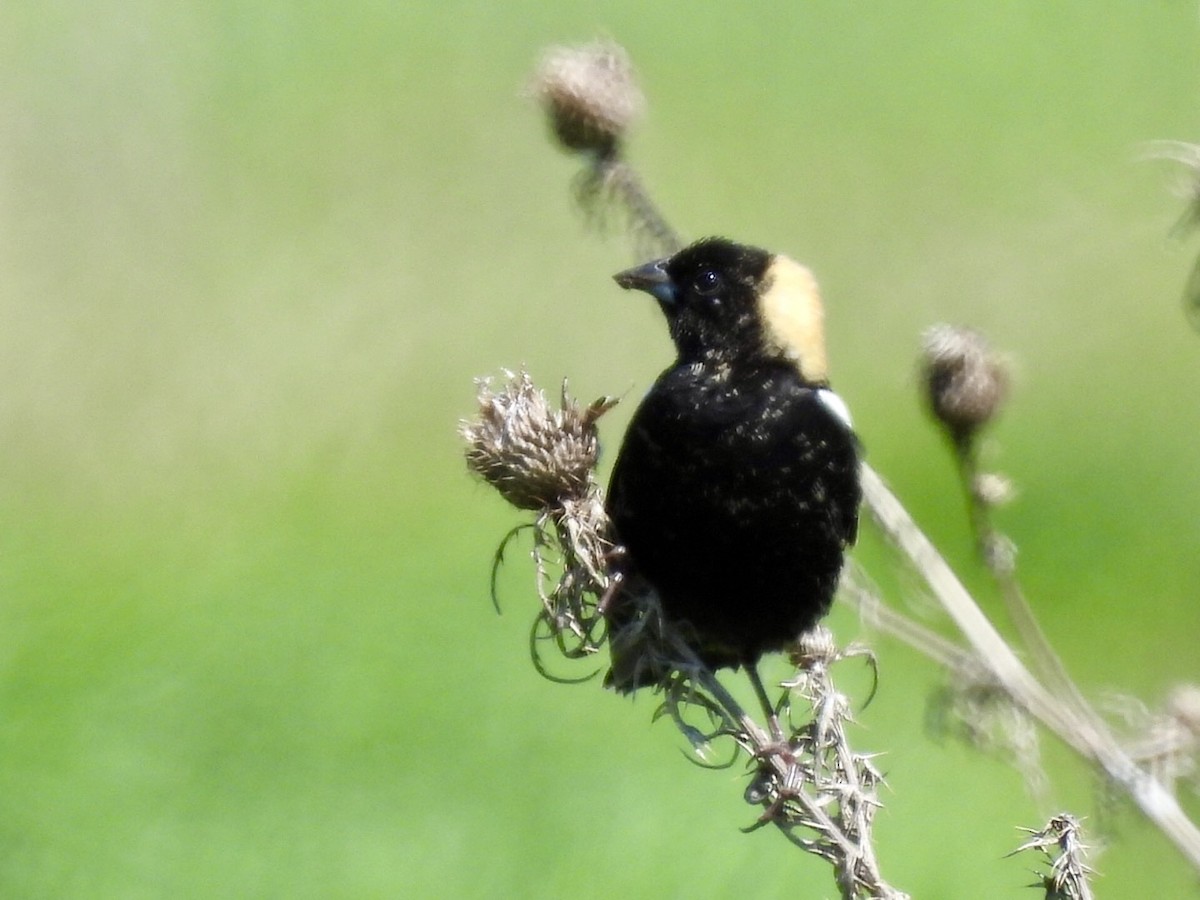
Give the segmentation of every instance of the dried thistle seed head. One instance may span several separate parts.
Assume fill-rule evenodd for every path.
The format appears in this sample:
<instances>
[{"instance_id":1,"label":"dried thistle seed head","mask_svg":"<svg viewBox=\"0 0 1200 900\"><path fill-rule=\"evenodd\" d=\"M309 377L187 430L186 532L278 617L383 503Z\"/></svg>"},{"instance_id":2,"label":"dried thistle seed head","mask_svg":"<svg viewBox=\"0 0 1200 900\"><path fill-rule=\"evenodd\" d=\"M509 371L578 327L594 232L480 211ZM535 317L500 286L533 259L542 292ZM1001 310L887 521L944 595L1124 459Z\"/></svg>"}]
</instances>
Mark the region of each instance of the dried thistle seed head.
<instances>
[{"instance_id":1,"label":"dried thistle seed head","mask_svg":"<svg viewBox=\"0 0 1200 900\"><path fill-rule=\"evenodd\" d=\"M594 152L603 157L613 156L625 134L644 108L644 98L636 82L631 61L623 48L613 42L599 41L587 45L572 47L552 47L545 54L532 81L530 92L541 103L560 142L569 150Z\"/></svg>"},{"instance_id":2,"label":"dried thistle seed head","mask_svg":"<svg viewBox=\"0 0 1200 900\"><path fill-rule=\"evenodd\" d=\"M616 402L605 398L584 409L567 395L565 381L560 408L554 410L545 394L536 388L527 372L505 373L509 380L497 391L493 391L490 378L477 381L479 410L476 419L461 423L460 434L467 445L465 453L468 467L499 491L504 498L518 508L537 510L561 505L564 499L584 496L592 485L599 448L596 420Z\"/></svg>"},{"instance_id":3,"label":"dried thistle seed head","mask_svg":"<svg viewBox=\"0 0 1200 900\"><path fill-rule=\"evenodd\" d=\"M971 329L941 324L928 328L923 337L922 370L924 385L931 410L958 445L966 444L980 427L992 420L1006 399L1008 387L1008 374L999 356L993 352L983 335Z\"/></svg>"}]
</instances>

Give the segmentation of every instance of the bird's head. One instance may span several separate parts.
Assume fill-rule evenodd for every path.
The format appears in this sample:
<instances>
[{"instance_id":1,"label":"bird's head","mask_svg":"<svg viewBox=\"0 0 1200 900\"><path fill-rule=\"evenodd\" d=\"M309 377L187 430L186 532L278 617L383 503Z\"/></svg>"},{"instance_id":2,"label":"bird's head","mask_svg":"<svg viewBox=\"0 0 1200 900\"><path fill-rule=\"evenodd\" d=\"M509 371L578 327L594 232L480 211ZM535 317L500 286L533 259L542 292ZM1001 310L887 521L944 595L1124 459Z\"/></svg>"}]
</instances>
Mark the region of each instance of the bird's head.
<instances>
[{"instance_id":1,"label":"bird's head","mask_svg":"<svg viewBox=\"0 0 1200 900\"><path fill-rule=\"evenodd\" d=\"M816 282L810 271L789 258L720 238L709 238L694 243L670 257L621 272L614 277L620 287L643 290L655 297L664 313L681 361L694 362L710 359L726 363L780 358L794 364L806 382L825 385L827 373L823 325L823 308Z\"/></svg>"}]
</instances>

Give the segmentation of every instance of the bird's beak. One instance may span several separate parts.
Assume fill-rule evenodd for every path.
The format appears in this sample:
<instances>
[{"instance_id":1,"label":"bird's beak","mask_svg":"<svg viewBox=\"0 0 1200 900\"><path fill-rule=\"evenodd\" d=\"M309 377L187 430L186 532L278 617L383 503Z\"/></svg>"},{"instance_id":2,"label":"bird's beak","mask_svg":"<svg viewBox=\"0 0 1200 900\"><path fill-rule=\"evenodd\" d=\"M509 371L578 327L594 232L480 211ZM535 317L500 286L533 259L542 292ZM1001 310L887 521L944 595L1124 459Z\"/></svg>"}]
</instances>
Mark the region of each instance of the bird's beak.
<instances>
[{"instance_id":1,"label":"bird's beak","mask_svg":"<svg viewBox=\"0 0 1200 900\"><path fill-rule=\"evenodd\" d=\"M664 304L671 304L675 298L675 287L666 270L667 259L655 261L617 273L613 279L624 289L635 289L647 292Z\"/></svg>"}]
</instances>

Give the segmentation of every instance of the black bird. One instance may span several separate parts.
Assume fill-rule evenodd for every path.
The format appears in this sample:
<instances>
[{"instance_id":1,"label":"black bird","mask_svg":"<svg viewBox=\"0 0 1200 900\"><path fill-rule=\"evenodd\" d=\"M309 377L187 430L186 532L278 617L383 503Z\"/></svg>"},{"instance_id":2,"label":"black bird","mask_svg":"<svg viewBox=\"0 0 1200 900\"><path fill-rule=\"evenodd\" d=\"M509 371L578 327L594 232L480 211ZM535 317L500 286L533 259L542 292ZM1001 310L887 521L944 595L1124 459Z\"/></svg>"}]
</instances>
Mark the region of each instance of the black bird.
<instances>
[{"instance_id":1,"label":"black bird","mask_svg":"<svg viewBox=\"0 0 1200 900\"><path fill-rule=\"evenodd\" d=\"M658 593L664 614L710 668L747 666L761 699L766 700L754 666L763 653L783 649L828 612L847 548L855 539L860 495L857 444L844 403L828 388L821 299L811 272L785 256L711 237L664 259L615 275L619 286L648 292L659 302L678 355L659 377L634 414L613 471L606 505L619 541L627 550L621 569L628 592L612 606L614 661L607 683L625 692L661 678L661 667L622 649L621 629L632 619L628 598L639 583L648 583Z\"/></svg>"}]
</instances>

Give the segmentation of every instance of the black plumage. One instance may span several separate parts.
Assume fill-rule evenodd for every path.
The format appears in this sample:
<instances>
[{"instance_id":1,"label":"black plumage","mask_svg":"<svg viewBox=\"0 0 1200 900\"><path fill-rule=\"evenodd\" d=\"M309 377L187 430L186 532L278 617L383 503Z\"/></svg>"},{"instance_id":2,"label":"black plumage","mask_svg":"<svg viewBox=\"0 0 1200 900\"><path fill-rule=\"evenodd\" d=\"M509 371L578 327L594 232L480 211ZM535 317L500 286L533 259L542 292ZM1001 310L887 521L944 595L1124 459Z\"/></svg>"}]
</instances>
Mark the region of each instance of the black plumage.
<instances>
[{"instance_id":1,"label":"black plumage","mask_svg":"<svg viewBox=\"0 0 1200 900\"><path fill-rule=\"evenodd\" d=\"M784 648L828 612L842 565L844 548L856 538L859 493L857 445L843 404L827 387L821 301L810 272L788 258L714 237L691 245L670 258L616 275L619 285L652 293L665 314L678 357L659 377L633 416L613 471L606 505L619 541L627 550L621 567L630 592L647 583L658 592L663 610L709 667L753 666L763 653ZM662 674L641 660L616 658L608 681L619 689L632 689ZM626 624L627 603L616 602L612 618L614 631Z\"/></svg>"}]
</instances>

